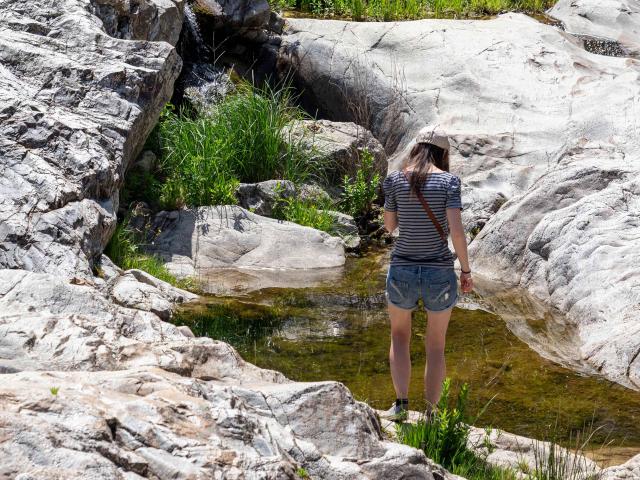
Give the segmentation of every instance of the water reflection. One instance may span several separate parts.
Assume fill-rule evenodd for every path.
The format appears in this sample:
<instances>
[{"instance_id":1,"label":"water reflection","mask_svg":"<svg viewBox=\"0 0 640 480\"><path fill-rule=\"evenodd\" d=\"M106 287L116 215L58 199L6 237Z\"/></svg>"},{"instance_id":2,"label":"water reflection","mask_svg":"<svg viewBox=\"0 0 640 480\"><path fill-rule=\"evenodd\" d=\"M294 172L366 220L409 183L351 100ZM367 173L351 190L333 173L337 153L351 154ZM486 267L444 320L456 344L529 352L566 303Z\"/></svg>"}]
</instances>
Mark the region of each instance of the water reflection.
<instances>
[{"instance_id":1,"label":"water reflection","mask_svg":"<svg viewBox=\"0 0 640 480\"><path fill-rule=\"evenodd\" d=\"M182 312L177 321L191 325L196 334L225 340L234 345L245 359L262 367L279 370L292 379L300 381L335 380L345 383L358 399L366 401L376 408L387 408L394 397L388 366L389 333L383 293L386 259L386 251L350 262L341 281L312 288L291 290L267 289L235 297L218 298L208 297L205 302ZM503 319L486 311L455 309L452 317L446 352L449 374L457 385L467 381L471 387L471 411L476 413L495 396L494 400L481 419L481 425L490 425L518 434L536 437L546 436L551 425L560 425L557 434L562 441L568 441L572 433L590 423L601 428L592 440L595 446L607 440L614 442L605 457L620 451L640 451L640 394L597 377L581 374L541 357L508 329ZM416 314L413 326L411 391L410 399L414 407L422 406L422 371L425 359L422 342L426 324L426 315ZM538 334L549 331L556 327L540 326ZM527 332L533 336L537 329L529 326ZM561 347L569 351L572 345Z\"/></svg>"}]
</instances>

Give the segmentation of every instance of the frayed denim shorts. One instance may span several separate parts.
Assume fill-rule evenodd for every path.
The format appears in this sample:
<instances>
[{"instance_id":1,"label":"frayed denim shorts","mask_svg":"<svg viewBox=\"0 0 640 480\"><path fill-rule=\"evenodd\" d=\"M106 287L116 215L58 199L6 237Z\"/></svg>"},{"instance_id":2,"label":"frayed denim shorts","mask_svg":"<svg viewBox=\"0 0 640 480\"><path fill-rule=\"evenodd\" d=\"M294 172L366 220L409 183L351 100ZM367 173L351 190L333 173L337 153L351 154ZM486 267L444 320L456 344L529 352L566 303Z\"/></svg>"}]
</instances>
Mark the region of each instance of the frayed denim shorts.
<instances>
[{"instance_id":1,"label":"frayed denim shorts","mask_svg":"<svg viewBox=\"0 0 640 480\"><path fill-rule=\"evenodd\" d=\"M440 268L420 266L398 266L390 265L386 283L386 295L387 301L397 307L408 310L413 310L417 307L419 299L422 299L426 310L435 312L442 311L452 308L458 300L457 277L453 268Z\"/></svg>"}]
</instances>

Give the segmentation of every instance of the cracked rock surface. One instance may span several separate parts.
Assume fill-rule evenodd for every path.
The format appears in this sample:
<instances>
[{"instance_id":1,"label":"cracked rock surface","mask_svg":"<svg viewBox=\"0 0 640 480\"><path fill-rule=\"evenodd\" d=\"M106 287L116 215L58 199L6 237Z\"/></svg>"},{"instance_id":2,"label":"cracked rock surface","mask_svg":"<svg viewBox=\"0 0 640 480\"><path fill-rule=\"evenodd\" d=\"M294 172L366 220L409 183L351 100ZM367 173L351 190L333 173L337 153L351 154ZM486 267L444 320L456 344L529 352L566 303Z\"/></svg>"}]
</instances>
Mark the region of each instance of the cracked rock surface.
<instances>
[{"instance_id":1,"label":"cracked rock surface","mask_svg":"<svg viewBox=\"0 0 640 480\"><path fill-rule=\"evenodd\" d=\"M176 42L182 21L182 0L140 1L135 4L117 0L0 0L0 267L53 273L70 278L74 276L90 278L92 265L101 254L115 226L119 188L125 168L141 147L154 124L164 103L170 98L181 62L170 42Z\"/></svg>"},{"instance_id":2,"label":"cracked rock surface","mask_svg":"<svg viewBox=\"0 0 640 480\"><path fill-rule=\"evenodd\" d=\"M188 338L176 327L161 320L152 310L155 305L142 302L134 309L112 303L107 286L74 285L53 275L0 269L0 478L121 479L233 479L294 479L300 465L314 478L341 479L390 479L411 478L433 480L432 465L420 451L383 440L372 409L354 400L348 390L338 382L292 383L276 372L263 370L243 361L230 345L206 338ZM137 274L132 270L108 281L113 283ZM175 290L174 298L185 293Z\"/></svg>"},{"instance_id":3,"label":"cracked rock surface","mask_svg":"<svg viewBox=\"0 0 640 480\"><path fill-rule=\"evenodd\" d=\"M640 113L640 60L587 53L581 40L553 26L542 24L524 15L510 13L489 21L428 20L396 23L360 23L288 18L279 58L280 72L293 70L295 82L331 120L355 120L347 105L355 103L368 106L362 120L391 155L390 169L400 168L402 154L421 127L435 123L450 134L452 142L452 171L463 179L464 218L469 235L475 236L470 248L473 270L505 286L525 289L537 300L558 313L573 337L561 336L548 343L548 337L532 334L527 338L546 338L533 347L548 357L560 360L553 352L559 344L568 345L561 360L633 388L640 388L640 273L636 266L640 264L640 225L637 214L640 203L640 137L636 120ZM593 25L607 21L595 8L589 17ZM634 37L634 27L619 20L617 28ZM631 2L613 2L621 12L628 3L629 18L635 18ZM529 328L525 318L520 316L520 331ZM570 14L581 16L577 7Z\"/></svg>"},{"instance_id":4,"label":"cracked rock surface","mask_svg":"<svg viewBox=\"0 0 640 480\"><path fill-rule=\"evenodd\" d=\"M640 57L640 3L636 0L561 0L548 11L550 16L562 21L566 30L571 33L615 41L625 48L630 56Z\"/></svg>"}]
</instances>

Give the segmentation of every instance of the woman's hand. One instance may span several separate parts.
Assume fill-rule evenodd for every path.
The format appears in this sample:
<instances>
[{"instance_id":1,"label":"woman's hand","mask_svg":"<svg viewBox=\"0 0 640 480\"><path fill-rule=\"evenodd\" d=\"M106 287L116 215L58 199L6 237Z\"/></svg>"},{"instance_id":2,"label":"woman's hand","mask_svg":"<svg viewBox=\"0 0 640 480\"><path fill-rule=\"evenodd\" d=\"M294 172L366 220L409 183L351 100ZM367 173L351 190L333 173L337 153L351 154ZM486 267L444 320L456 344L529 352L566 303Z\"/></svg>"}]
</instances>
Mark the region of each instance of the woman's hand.
<instances>
[{"instance_id":1,"label":"woman's hand","mask_svg":"<svg viewBox=\"0 0 640 480\"><path fill-rule=\"evenodd\" d=\"M471 276L471 273L463 273L461 272L460 276L460 280L461 288L463 293L470 293L473 289L473 280Z\"/></svg>"}]
</instances>

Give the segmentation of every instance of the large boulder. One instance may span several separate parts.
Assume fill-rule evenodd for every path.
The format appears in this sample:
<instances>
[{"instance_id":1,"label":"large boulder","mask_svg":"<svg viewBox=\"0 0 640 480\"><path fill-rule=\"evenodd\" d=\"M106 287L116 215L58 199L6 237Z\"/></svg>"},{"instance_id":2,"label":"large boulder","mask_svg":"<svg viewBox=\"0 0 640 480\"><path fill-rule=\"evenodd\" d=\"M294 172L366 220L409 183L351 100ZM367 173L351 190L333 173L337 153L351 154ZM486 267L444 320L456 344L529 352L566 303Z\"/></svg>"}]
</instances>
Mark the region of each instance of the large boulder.
<instances>
[{"instance_id":1,"label":"large boulder","mask_svg":"<svg viewBox=\"0 0 640 480\"><path fill-rule=\"evenodd\" d=\"M134 3L121 0L36 0L32 1L0 0L0 148L2 155L0 182L0 268L21 268L38 272L53 272L67 278L74 276L91 277L91 267L99 258L115 226L119 187L126 167L137 154L157 119L163 105L170 97L181 62L170 42L175 42L182 23L182 0L147 0Z\"/></svg>"},{"instance_id":2,"label":"large boulder","mask_svg":"<svg viewBox=\"0 0 640 480\"><path fill-rule=\"evenodd\" d=\"M437 124L452 136L452 171L462 177L466 227L475 237L470 250L474 270L505 285L527 289L536 299L564 315L558 320L566 325L557 341L576 345L571 360L588 372L597 373L628 386L640 388L640 331L636 321L640 299L640 252L636 247L640 229L635 213L639 207L640 136L634 120L640 100L640 63L633 59L596 55L585 50L583 41L557 28L519 14L507 14L490 21L467 21L431 20L397 23L356 23L302 19L288 20L278 62L282 72L288 72L322 112L334 120L354 120L349 104L357 101L367 106L366 125L391 153L390 169L399 168L415 134L425 125Z\"/></svg>"},{"instance_id":3,"label":"large boulder","mask_svg":"<svg viewBox=\"0 0 640 480\"><path fill-rule=\"evenodd\" d=\"M305 468L312 478L385 479L411 478L433 480L432 467L422 452L383 440L372 409L354 400L348 390L338 382L292 383L275 371L263 370L243 361L230 345L207 338L189 338L178 328L162 321L152 312L116 305L105 291L86 285L75 285L53 275L14 270L0 270L0 424L3 428L0 438L0 474L3 478L128 479L145 478L170 479L217 478L295 478L299 468Z\"/></svg>"},{"instance_id":4,"label":"large boulder","mask_svg":"<svg viewBox=\"0 0 640 480\"><path fill-rule=\"evenodd\" d=\"M295 123L287 132L290 141L313 151L318 160L327 166L328 171L333 170L336 174L337 178L341 180L344 174L354 175L360 164L360 155L365 150L369 151L373 156L376 169L382 173L386 170L387 159L385 151L381 144L367 129L352 122L334 122L327 120L306 120Z\"/></svg>"},{"instance_id":5,"label":"large boulder","mask_svg":"<svg viewBox=\"0 0 640 480\"><path fill-rule=\"evenodd\" d=\"M220 206L159 213L153 221L152 230L159 232L148 248L149 252L163 259L169 271L179 277L196 277L207 282L206 278L220 274L232 276L231 270L239 270L260 276L270 283L273 276L284 278L289 274L293 274L290 286L300 285L298 278L306 276L313 278L315 272L327 273L333 278L335 269L343 266L345 262L344 246L341 239L308 227L260 216L237 206ZM277 286L285 286L278 282Z\"/></svg>"},{"instance_id":6,"label":"large boulder","mask_svg":"<svg viewBox=\"0 0 640 480\"><path fill-rule=\"evenodd\" d=\"M112 37L130 40L163 41L175 46L178 41L182 26L181 20L185 0L140 0L135 2L119 0L89 0L89 10L102 20L105 32Z\"/></svg>"}]
</instances>

